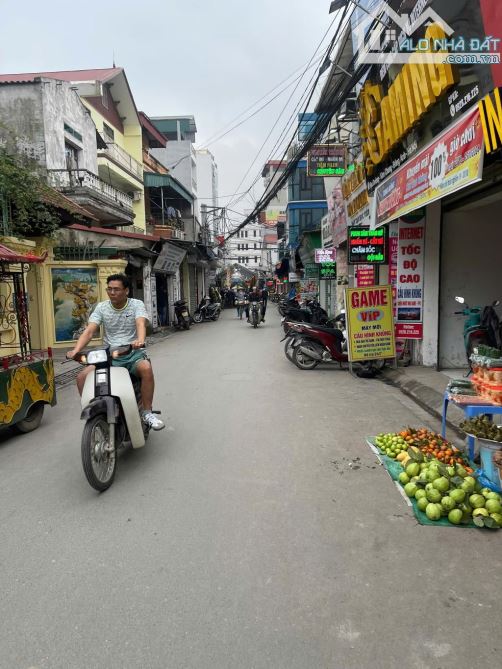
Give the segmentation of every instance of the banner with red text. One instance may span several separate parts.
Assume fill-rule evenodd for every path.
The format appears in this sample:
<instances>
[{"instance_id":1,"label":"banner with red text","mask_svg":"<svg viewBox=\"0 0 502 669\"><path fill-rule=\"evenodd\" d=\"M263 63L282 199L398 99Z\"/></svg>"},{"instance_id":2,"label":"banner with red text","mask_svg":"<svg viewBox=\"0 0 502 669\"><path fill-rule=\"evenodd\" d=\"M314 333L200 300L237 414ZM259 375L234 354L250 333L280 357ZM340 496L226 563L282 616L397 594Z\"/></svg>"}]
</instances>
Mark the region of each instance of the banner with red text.
<instances>
[{"instance_id":1,"label":"banner with red text","mask_svg":"<svg viewBox=\"0 0 502 669\"><path fill-rule=\"evenodd\" d=\"M435 138L427 147L406 163L380 185L375 191L376 205L376 223L377 227L453 193L481 179L483 170L484 144L483 133L478 106L469 111L455 124Z\"/></svg>"},{"instance_id":2,"label":"banner with red text","mask_svg":"<svg viewBox=\"0 0 502 669\"><path fill-rule=\"evenodd\" d=\"M397 277L397 285L395 306L396 312L396 336L405 339L423 339L423 305L424 271L425 231L425 218L414 221L399 219L398 234Z\"/></svg>"}]
</instances>

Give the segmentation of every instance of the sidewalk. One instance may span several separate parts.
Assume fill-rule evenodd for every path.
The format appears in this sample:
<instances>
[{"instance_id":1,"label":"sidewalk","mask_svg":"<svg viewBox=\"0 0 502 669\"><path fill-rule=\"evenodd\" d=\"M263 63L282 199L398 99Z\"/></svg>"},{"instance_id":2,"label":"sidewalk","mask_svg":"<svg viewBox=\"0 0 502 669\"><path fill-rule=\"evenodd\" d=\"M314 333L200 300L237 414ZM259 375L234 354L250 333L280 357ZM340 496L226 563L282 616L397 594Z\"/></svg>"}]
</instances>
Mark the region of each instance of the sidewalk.
<instances>
[{"instance_id":1,"label":"sidewalk","mask_svg":"<svg viewBox=\"0 0 502 669\"><path fill-rule=\"evenodd\" d=\"M56 387L62 387L74 381L81 367L78 363L72 361L63 363L66 359L66 353L73 347L69 347L62 349L53 349L53 355L55 374ZM170 327L166 327L147 337L147 346L151 346L163 341L173 335L176 331Z\"/></svg>"},{"instance_id":2,"label":"sidewalk","mask_svg":"<svg viewBox=\"0 0 502 669\"><path fill-rule=\"evenodd\" d=\"M398 388L406 395L410 397L419 405L434 416L441 420L442 416L444 392L451 378L462 378L464 372L459 369L456 377L449 371L445 373L429 368L414 366L401 367L397 369L387 368L382 372L382 381ZM448 426L460 436L466 437L457 425L464 419L464 412L451 403L448 408L447 421Z\"/></svg>"}]
</instances>

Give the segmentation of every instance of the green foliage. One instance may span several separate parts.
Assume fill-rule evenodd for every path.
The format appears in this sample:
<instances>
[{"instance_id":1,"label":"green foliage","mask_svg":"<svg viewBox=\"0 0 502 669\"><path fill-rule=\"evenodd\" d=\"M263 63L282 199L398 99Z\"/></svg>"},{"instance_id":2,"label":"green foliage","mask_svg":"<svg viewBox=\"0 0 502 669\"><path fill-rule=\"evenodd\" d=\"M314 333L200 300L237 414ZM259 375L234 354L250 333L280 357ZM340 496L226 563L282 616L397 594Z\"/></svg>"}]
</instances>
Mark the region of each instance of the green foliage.
<instances>
[{"instance_id":1,"label":"green foliage","mask_svg":"<svg viewBox=\"0 0 502 669\"><path fill-rule=\"evenodd\" d=\"M40 178L34 166L25 158L19 155L8 153L4 148L0 148L0 192L10 205L11 219L11 235L19 237L42 236L52 236L60 226L61 218L56 208L45 203L43 198L44 192L49 190Z\"/></svg>"}]
</instances>

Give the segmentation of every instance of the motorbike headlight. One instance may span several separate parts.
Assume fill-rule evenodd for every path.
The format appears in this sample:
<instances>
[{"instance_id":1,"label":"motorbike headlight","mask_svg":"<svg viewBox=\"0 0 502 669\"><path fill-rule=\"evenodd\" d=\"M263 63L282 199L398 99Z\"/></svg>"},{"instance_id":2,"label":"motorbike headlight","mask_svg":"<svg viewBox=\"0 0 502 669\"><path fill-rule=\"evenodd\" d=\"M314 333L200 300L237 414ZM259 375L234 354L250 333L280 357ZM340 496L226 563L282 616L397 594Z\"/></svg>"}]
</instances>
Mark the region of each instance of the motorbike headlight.
<instances>
[{"instance_id":1,"label":"motorbike headlight","mask_svg":"<svg viewBox=\"0 0 502 669\"><path fill-rule=\"evenodd\" d=\"M103 349L96 349L98 350L90 351L87 355L87 364L97 364L102 363L107 361L107 351Z\"/></svg>"}]
</instances>

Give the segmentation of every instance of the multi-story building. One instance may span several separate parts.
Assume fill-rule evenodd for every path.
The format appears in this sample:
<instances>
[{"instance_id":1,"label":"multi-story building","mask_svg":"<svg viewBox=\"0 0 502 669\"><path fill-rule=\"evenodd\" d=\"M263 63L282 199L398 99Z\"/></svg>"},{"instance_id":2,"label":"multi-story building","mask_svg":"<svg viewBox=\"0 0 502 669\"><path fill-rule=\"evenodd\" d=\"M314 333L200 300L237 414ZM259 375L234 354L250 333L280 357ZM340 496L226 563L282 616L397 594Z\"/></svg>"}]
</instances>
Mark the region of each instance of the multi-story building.
<instances>
[{"instance_id":1,"label":"multi-story building","mask_svg":"<svg viewBox=\"0 0 502 669\"><path fill-rule=\"evenodd\" d=\"M171 116L151 117L152 124L168 139L167 146L160 148L152 149L152 155L164 165L169 171L196 200L198 192L197 171L197 157L194 145L197 129L194 117L190 116Z\"/></svg>"}]
</instances>

